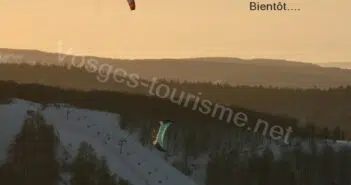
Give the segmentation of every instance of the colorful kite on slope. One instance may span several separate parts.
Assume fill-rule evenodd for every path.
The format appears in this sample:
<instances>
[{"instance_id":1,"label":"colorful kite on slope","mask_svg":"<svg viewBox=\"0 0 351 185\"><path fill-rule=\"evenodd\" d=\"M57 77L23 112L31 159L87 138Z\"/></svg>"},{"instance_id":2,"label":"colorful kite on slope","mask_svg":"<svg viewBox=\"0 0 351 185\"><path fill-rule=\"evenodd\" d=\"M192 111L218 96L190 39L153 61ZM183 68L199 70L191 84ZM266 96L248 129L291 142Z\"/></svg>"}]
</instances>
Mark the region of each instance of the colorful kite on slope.
<instances>
[{"instance_id":1,"label":"colorful kite on slope","mask_svg":"<svg viewBox=\"0 0 351 185\"><path fill-rule=\"evenodd\" d=\"M160 126L158 130L157 134L154 140L153 141L153 145L159 150L163 152L166 152L165 148L166 148L164 141L165 133L166 135L167 130L171 124L174 124L170 121L160 121Z\"/></svg>"}]
</instances>

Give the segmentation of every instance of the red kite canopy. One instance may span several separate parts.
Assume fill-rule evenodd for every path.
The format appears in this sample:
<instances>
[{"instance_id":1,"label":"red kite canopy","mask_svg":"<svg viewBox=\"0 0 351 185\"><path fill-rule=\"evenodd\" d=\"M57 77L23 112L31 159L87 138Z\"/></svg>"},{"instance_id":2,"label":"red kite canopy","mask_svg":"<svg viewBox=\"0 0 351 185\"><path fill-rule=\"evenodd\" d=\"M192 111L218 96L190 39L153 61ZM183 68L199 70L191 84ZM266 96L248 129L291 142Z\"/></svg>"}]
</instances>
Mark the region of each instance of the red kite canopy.
<instances>
[{"instance_id":1,"label":"red kite canopy","mask_svg":"<svg viewBox=\"0 0 351 185\"><path fill-rule=\"evenodd\" d=\"M132 11L135 10L136 6L135 1L133 0L127 0L127 1L129 5L131 11L132 9Z\"/></svg>"}]
</instances>

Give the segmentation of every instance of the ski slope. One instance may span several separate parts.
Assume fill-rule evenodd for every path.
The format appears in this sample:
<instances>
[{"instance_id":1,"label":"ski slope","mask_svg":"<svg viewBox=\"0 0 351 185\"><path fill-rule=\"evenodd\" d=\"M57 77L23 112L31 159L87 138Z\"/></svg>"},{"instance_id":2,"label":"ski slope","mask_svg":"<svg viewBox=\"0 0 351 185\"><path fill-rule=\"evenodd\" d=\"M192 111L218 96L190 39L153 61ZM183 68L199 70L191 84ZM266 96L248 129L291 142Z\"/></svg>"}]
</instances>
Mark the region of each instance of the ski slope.
<instances>
[{"instance_id":1,"label":"ski slope","mask_svg":"<svg viewBox=\"0 0 351 185\"><path fill-rule=\"evenodd\" d=\"M198 185L192 180L170 165L155 151L142 146L134 135L130 135L119 128L119 118L118 114L75 108L64 104L59 107L49 106L44 109L40 104L18 99L14 99L14 103L8 104L0 105L0 128L1 132L0 137L0 162L5 159L7 147L14 136L19 132L24 119L26 118L28 110L36 110L40 109L48 124L53 124L61 141L63 147L71 156L75 156L80 143L83 141L89 142L100 156L105 156L111 171L117 174L121 177L129 181L134 185ZM121 146L117 144L124 138L126 139L121 152Z\"/></svg>"},{"instance_id":2,"label":"ski slope","mask_svg":"<svg viewBox=\"0 0 351 185\"><path fill-rule=\"evenodd\" d=\"M206 168L208 160L208 154L204 154L196 159L189 159L189 166L192 166L192 173L190 177L185 176L171 165L169 161L165 160L160 152L141 145L137 138L136 134L130 134L120 129L119 124L119 114L76 108L63 104L48 106L44 108L42 105L28 101L18 99L14 99L13 103L9 104L0 104L0 164L5 160L7 147L10 143L13 137L20 131L22 124L28 113L28 110L40 110L48 123L54 125L58 136L60 137L62 150L69 154L67 160L71 161L76 154L80 143L84 141L88 142L100 156L105 156L111 171L121 177L129 181L134 185L204 185L206 177ZM347 145L351 148L351 143L347 141L339 141L335 142L328 140L324 140L317 144L317 148L321 151L323 143L329 143L336 150L342 146ZM270 147L276 157L285 149L293 149L293 144L287 148L283 148L276 143L265 143L261 148ZM309 151L309 141L302 141L303 149ZM119 143L123 138L126 141L122 149ZM63 179L69 181L69 175ZM297 140L291 140L296 142Z\"/></svg>"}]
</instances>

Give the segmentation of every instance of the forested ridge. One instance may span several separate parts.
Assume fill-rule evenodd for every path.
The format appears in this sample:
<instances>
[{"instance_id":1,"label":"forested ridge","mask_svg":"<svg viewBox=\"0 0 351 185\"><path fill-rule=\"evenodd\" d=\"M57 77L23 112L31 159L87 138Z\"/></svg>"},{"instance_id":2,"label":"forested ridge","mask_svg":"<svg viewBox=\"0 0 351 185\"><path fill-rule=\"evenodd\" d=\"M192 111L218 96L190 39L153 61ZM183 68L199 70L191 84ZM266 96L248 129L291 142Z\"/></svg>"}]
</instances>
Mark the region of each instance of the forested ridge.
<instances>
[{"instance_id":1,"label":"forested ridge","mask_svg":"<svg viewBox=\"0 0 351 185\"><path fill-rule=\"evenodd\" d=\"M51 104L66 103L77 107L119 113L122 119L120 125L123 129L139 133L140 142L146 146L151 142L151 132L157 125L159 120L172 118L177 125L174 131L166 138L174 142L183 155L182 160L172 164L186 175L191 175L192 171L189 167L189 157L196 157L210 151L210 158L207 165L206 174L206 185L230 184L259 185L285 184L296 185L305 184L328 185L332 184L345 185L350 185L351 160L350 149L346 146L336 151L328 144L323 144L322 149L317 149L317 143L324 139L338 140L344 137L339 127L332 130L325 128L319 128L311 122L306 126L299 126L296 119L245 110L250 116L258 116L278 124L292 124L296 130L294 137L303 139L309 142L311 151L307 152L302 149L301 142L281 147L290 149L283 150L281 157L274 159L273 152L267 147L260 156L257 147L264 140L262 136L244 131L214 119L210 119L199 113L187 109L158 98L141 95L134 95L116 92L96 91L89 91L85 92L63 89L35 84L18 84L14 82L0 82L2 104L11 103L11 98L20 98L44 104ZM53 153L59 144L59 139L55 134L53 126L46 125L45 121L39 113L25 120L21 131L14 139L9 148L7 162L0 167L0 181L17 185L30 184L52 184L63 179L59 174L63 172L71 174L71 184L76 185L85 184L100 185L113 185L126 182L115 180L118 174L111 174L103 157L96 156L93 149L88 143L82 143L78 154L73 163L68 164ZM251 146L252 152L242 154L241 145ZM229 139L227 145L223 147L223 139ZM17 152L26 153L25 157L17 154ZM27 146L37 148L37 150L29 150ZM41 155L35 155L39 151ZM232 107L237 110L241 108ZM180 134L183 139L179 139Z\"/></svg>"},{"instance_id":2,"label":"forested ridge","mask_svg":"<svg viewBox=\"0 0 351 185\"><path fill-rule=\"evenodd\" d=\"M201 92L200 99L208 99L215 103L248 109L277 115L293 117L306 122L313 122L319 127L327 127L331 129L339 126L347 135L351 134L351 117L350 113L351 107L351 87L347 86L322 90L317 88L311 89L298 89L274 87L269 88L261 86L232 86L228 84L214 84L211 82L184 82L173 80L160 79L158 83L163 83L167 84L172 88L176 89L176 96L183 92L196 95ZM123 92L127 93L149 95L149 88L141 86L131 88L125 84L115 82L111 76L109 77L104 73L90 73L82 68L74 68L68 69L64 67L52 66L33 66L26 64L0 64L0 79L7 81L7 80L30 84L34 83L67 89L84 90L82 91L93 90ZM106 82L102 83L96 79L99 77L109 78ZM140 83L151 83L144 79L140 78ZM134 71L126 71L130 74Z\"/></svg>"}]
</instances>

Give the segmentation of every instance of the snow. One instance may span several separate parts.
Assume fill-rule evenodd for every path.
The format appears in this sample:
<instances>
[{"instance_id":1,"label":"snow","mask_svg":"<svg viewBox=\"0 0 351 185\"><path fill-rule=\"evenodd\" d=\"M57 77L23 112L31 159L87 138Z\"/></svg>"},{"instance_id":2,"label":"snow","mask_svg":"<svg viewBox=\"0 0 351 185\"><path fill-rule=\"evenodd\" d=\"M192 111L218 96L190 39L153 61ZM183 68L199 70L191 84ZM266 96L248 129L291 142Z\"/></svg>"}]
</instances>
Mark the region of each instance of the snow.
<instances>
[{"instance_id":1,"label":"snow","mask_svg":"<svg viewBox=\"0 0 351 185\"><path fill-rule=\"evenodd\" d=\"M179 156L171 156L166 160L163 153L141 145L136 134L130 134L120 129L119 124L119 115L114 113L76 108L69 105L59 104L44 107L40 104L18 99L15 99L11 104L4 104L0 105L0 128L1 132L0 137L0 165L6 156L6 147L10 144L11 140L20 130L24 119L26 118L28 110L39 111L40 109L48 124L52 124L56 127L57 134L60 138L62 147L70 156L69 161L76 154L80 143L85 141L92 145L92 146L100 156L105 156L109 166L112 172L136 185L204 185L206 177L206 166L209 159L208 153L205 153L196 159L189 157L189 167L192 168L192 173L189 178L183 174L171 165L172 161L178 160ZM294 143L287 147L282 147L280 143L270 142L264 141L263 145L258 147L261 151L268 146L271 150L277 158L283 150L294 148ZM317 143L317 147L320 151L323 143L327 143L337 149L345 145L351 146L351 142L347 141L338 141L324 140ZM309 144L306 140L301 142L304 150L309 151ZM119 143L122 139L126 140L121 154ZM250 151L251 147L243 147L242 151ZM64 174L62 178L67 181L69 174ZM295 138L292 143L298 142L300 140Z\"/></svg>"},{"instance_id":2,"label":"snow","mask_svg":"<svg viewBox=\"0 0 351 185\"><path fill-rule=\"evenodd\" d=\"M18 133L27 114L27 110L35 110L40 109L48 124L53 124L55 127L65 150L72 156L76 154L79 144L83 141L89 142L100 156L105 156L111 171L135 185L197 185L194 181L180 172L165 161L157 151L148 149L140 144L136 137L120 129L118 123L119 119L119 115L105 112L76 108L65 105L59 107L49 106L44 109L40 104L18 99L14 99L13 103L5 105L0 105L0 128L1 132L0 139L0 162L5 159L7 146L9 145L14 135ZM122 154L119 147L118 143L122 138L126 138L126 142L123 146Z\"/></svg>"}]
</instances>

